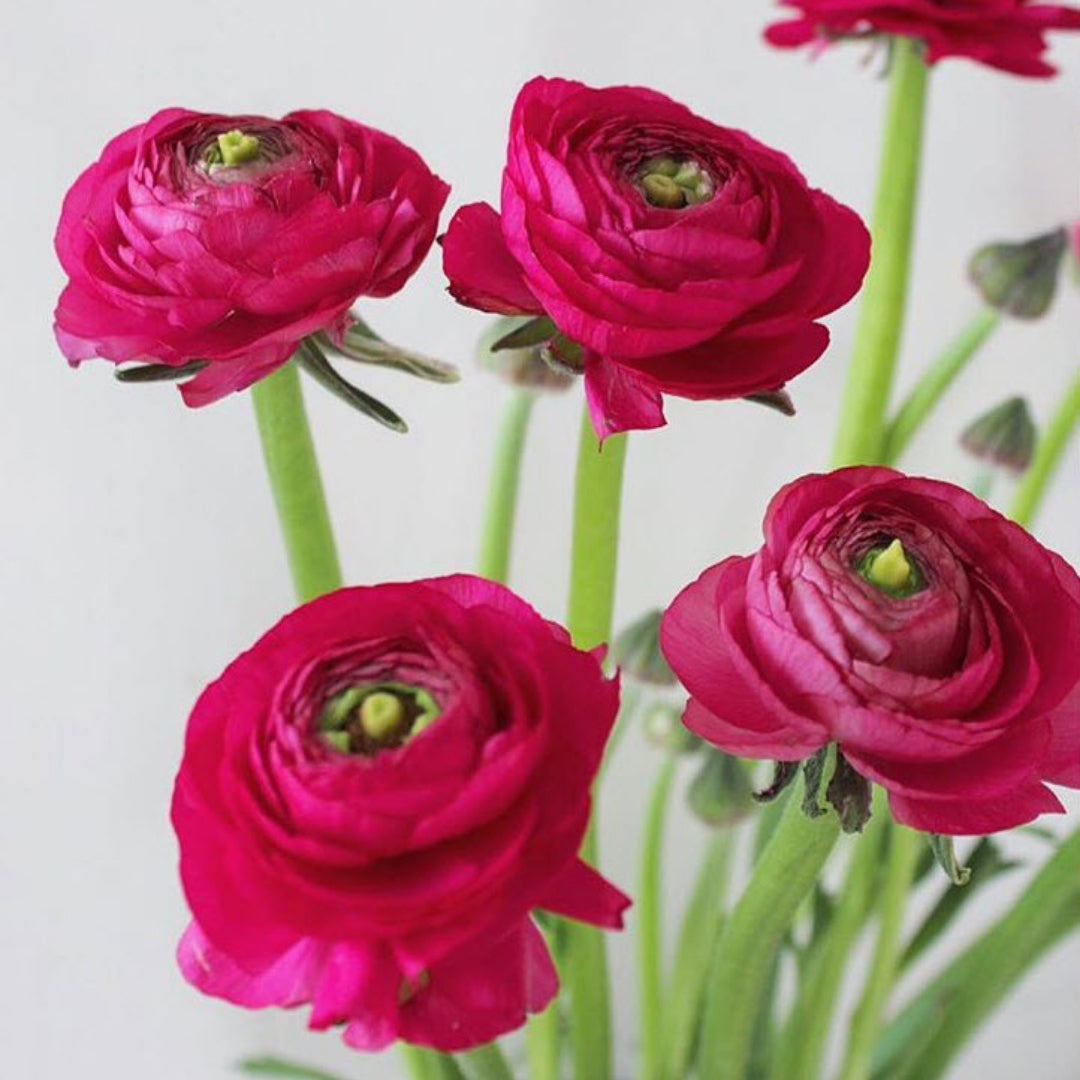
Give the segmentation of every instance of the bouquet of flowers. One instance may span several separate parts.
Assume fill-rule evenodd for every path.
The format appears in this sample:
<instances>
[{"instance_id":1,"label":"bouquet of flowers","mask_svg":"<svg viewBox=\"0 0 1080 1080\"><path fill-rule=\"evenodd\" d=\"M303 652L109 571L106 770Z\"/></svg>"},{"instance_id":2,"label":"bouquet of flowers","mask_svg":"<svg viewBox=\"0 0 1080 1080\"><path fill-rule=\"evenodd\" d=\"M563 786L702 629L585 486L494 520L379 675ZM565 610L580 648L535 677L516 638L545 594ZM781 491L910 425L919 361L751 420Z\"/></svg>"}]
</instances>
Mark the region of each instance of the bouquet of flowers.
<instances>
[{"instance_id":1,"label":"bouquet of flowers","mask_svg":"<svg viewBox=\"0 0 1080 1080\"><path fill-rule=\"evenodd\" d=\"M1080 923L1080 832L1045 832L1041 861L1010 910L901 996L900 977L961 928L970 897L1013 867L992 836L1062 810L1053 785L1080 787L1080 577L1028 531L1080 420L1080 374L1064 381L1058 410L1039 433L1021 396L974 420L962 438L979 465L969 489L899 470L909 442L1002 321L1044 315L1066 264L1080 259L1080 227L984 246L970 264L984 306L898 402L894 384L905 313L928 87L936 64L960 57L1021 77L1048 78L1047 35L1080 28L1080 9L1020 0L782 0L787 11L765 34L772 46L826 51L855 39L871 43L890 83L873 225L810 183L781 151L694 112L654 89L534 77L513 102L499 204L461 204L439 236L450 188L398 138L328 111L294 111L279 120L168 109L115 137L68 191L55 241L68 281L55 312L56 339L68 361L111 360L121 383L177 381L184 404L196 408L250 390L298 605L210 682L191 710L171 808L191 922L178 947L179 970L195 989L246 1008L305 1008L312 1030L336 1029L359 1052L400 1045L415 1080L610 1080L615 1076L606 937L634 901L640 1011L633 1036L639 1080L936 1080L1032 965ZM458 379L456 368L383 339L366 320L413 275L437 242L453 299L492 316L480 361L507 381L476 572L393 584L344 584L301 393L301 373L376 423L404 432L401 416L342 372L371 364L442 383ZM664 397L755 403L795 417L794 380L829 349L824 318L858 296L859 319L830 470L792 478L769 502L757 551L718 557L662 607L612 632L627 436L665 425ZM522 457L535 400L581 386L583 397L566 624L551 622L507 586ZM634 888L605 878L594 810L620 733L640 723L659 750ZM686 767L688 802L711 830L673 948L664 944L664 823ZM263 1076L326 1076L294 1062L254 1057L244 1067ZM1006 515L987 503L1000 470L1021 477ZM850 963L861 940L871 943L868 965Z\"/></svg>"}]
</instances>

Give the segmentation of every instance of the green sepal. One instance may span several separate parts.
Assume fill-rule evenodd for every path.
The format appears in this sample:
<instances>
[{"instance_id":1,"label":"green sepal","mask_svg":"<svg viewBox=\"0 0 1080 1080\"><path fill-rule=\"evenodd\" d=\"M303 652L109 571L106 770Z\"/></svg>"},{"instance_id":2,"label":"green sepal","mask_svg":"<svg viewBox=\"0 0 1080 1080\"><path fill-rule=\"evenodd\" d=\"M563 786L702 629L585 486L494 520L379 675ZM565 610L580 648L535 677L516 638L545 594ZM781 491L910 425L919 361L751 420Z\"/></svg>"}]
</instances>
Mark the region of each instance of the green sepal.
<instances>
[{"instance_id":1,"label":"green sepal","mask_svg":"<svg viewBox=\"0 0 1080 1080\"><path fill-rule=\"evenodd\" d=\"M408 431L405 421L386 405L350 383L333 368L319 347L309 338L302 342L296 356L297 364L322 386L358 411L393 431L404 433Z\"/></svg>"},{"instance_id":2,"label":"green sepal","mask_svg":"<svg viewBox=\"0 0 1080 1080\"><path fill-rule=\"evenodd\" d=\"M115 369L114 376L118 381L128 384L137 384L176 381L196 374L209 365L207 360L193 360L183 365L175 366L160 364L139 364L135 366Z\"/></svg>"},{"instance_id":3,"label":"green sepal","mask_svg":"<svg viewBox=\"0 0 1080 1080\"><path fill-rule=\"evenodd\" d=\"M824 748L803 762L803 770L805 787L802 805L803 813L810 818L819 818L827 812L819 804L819 795L823 780L824 770L828 752L828 748Z\"/></svg>"},{"instance_id":4,"label":"green sepal","mask_svg":"<svg viewBox=\"0 0 1080 1080\"><path fill-rule=\"evenodd\" d=\"M450 384L460 381L460 373L454 365L408 350L387 342L379 336L364 322L354 318L338 342L323 333L316 335L317 342L323 350L328 349L347 359L376 366L392 369L429 381Z\"/></svg>"},{"instance_id":5,"label":"green sepal","mask_svg":"<svg viewBox=\"0 0 1080 1080\"><path fill-rule=\"evenodd\" d=\"M836 766L826 791L826 799L836 812L840 820L842 830L847 834L862 832L871 815L871 785L866 779L853 769L842 752L838 751Z\"/></svg>"},{"instance_id":6,"label":"green sepal","mask_svg":"<svg viewBox=\"0 0 1080 1080\"><path fill-rule=\"evenodd\" d=\"M488 348L492 352L530 348L547 343L560 332L554 322L548 316L537 316L524 322L498 337Z\"/></svg>"}]
</instances>

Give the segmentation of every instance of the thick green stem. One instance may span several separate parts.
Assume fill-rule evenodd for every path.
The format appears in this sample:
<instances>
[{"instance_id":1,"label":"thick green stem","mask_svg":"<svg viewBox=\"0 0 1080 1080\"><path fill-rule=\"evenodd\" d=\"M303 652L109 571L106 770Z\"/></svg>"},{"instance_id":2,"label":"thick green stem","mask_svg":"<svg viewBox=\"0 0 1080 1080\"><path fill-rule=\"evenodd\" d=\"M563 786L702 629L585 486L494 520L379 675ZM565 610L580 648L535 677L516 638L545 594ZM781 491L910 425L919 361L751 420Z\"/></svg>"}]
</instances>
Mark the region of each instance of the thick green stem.
<instances>
[{"instance_id":1,"label":"thick green stem","mask_svg":"<svg viewBox=\"0 0 1080 1080\"><path fill-rule=\"evenodd\" d=\"M900 342L906 304L921 154L928 70L917 42L904 38L893 39L889 99L874 215L872 263L863 288L859 320L845 389L835 454L836 465L874 463L881 459L884 424Z\"/></svg>"},{"instance_id":2,"label":"thick green stem","mask_svg":"<svg viewBox=\"0 0 1080 1080\"><path fill-rule=\"evenodd\" d=\"M297 599L304 602L341 587L342 577L317 461L303 402L296 365L291 361L251 387L267 473L276 506Z\"/></svg>"},{"instance_id":3,"label":"thick green stem","mask_svg":"<svg viewBox=\"0 0 1080 1080\"><path fill-rule=\"evenodd\" d=\"M875 951L861 1000L853 1016L845 1060L840 1074L841 1080L867 1080L884 1014L899 968L902 951L901 937L904 912L919 855L925 841L921 834L894 823L890 829L888 857L879 905L880 921Z\"/></svg>"},{"instance_id":4,"label":"thick green stem","mask_svg":"<svg viewBox=\"0 0 1080 1080\"><path fill-rule=\"evenodd\" d=\"M895 464L926 419L981 347L1001 324L1001 315L992 308L985 307L978 312L917 382L897 411L887 428L881 457L884 464Z\"/></svg>"},{"instance_id":5,"label":"thick green stem","mask_svg":"<svg viewBox=\"0 0 1080 1080\"><path fill-rule=\"evenodd\" d=\"M483 1046L456 1055L454 1060L465 1080L515 1080L504 1055L496 1043L490 1043Z\"/></svg>"},{"instance_id":6,"label":"thick green stem","mask_svg":"<svg viewBox=\"0 0 1080 1080\"><path fill-rule=\"evenodd\" d=\"M512 389L501 414L492 463L478 563L478 574L491 580L506 584L508 579L523 454L528 426L536 394L527 388L516 387Z\"/></svg>"},{"instance_id":7,"label":"thick green stem","mask_svg":"<svg viewBox=\"0 0 1080 1080\"><path fill-rule=\"evenodd\" d=\"M853 841L846 876L835 911L821 939L815 943L799 986L798 995L777 1050L771 1071L772 1080L818 1080L840 988L853 950L873 903L873 888L882 853L881 839L888 822L888 810L878 798L874 814L862 835Z\"/></svg>"},{"instance_id":8,"label":"thick green stem","mask_svg":"<svg viewBox=\"0 0 1080 1080\"><path fill-rule=\"evenodd\" d=\"M561 1048L560 1028L561 1018L559 1003L557 999L542 1012L531 1017L526 1030L526 1051L528 1062L530 1080L559 1080Z\"/></svg>"},{"instance_id":9,"label":"thick green stem","mask_svg":"<svg viewBox=\"0 0 1080 1080\"><path fill-rule=\"evenodd\" d=\"M839 836L839 820L831 810L814 819L804 815L801 798L789 798L782 817L759 859L749 884L721 932L706 996L699 1065L701 1080L746 1080L755 1030L764 1006L774 959L803 901L814 886Z\"/></svg>"},{"instance_id":10,"label":"thick green stem","mask_svg":"<svg viewBox=\"0 0 1080 1080\"><path fill-rule=\"evenodd\" d=\"M1056 411L1038 441L1034 460L1023 478L1015 495L1010 516L1024 527L1030 527L1042 500L1062 461L1065 452L1080 420L1080 372L1066 390Z\"/></svg>"},{"instance_id":11,"label":"thick green stem","mask_svg":"<svg viewBox=\"0 0 1080 1080\"><path fill-rule=\"evenodd\" d=\"M662 895L663 835L677 763L676 755L670 754L658 774L648 808L642 842L642 855L636 907L638 929L640 996L639 1036L642 1080L658 1080L661 1068L661 1048L664 988Z\"/></svg>"},{"instance_id":12,"label":"thick green stem","mask_svg":"<svg viewBox=\"0 0 1080 1080\"><path fill-rule=\"evenodd\" d=\"M885 1073L892 1080L941 1080L961 1049L1042 955L1080 924L1080 832L1075 831L1067 837L1047 864L1040 870L1011 911L951 963L894 1021L894 1028L902 1031L916 1013L928 1014L934 1019L933 1034L915 1053L901 1055L896 1067Z\"/></svg>"},{"instance_id":13,"label":"thick green stem","mask_svg":"<svg viewBox=\"0 0 1080 1080\"><path fill-rule=\"evenodd\" d=\"M611 436L601 447L595 437L587 409L583 412L576 477L568 620L568 627L575 646L589 650L610 640L613 616L620 508L627 437ZM570 1039L576 1080L610 1080L612 1059L609 978L605 940L600 930L577 923L567 923L564 974L569 999ZM597 856L595 827L590 827L583 848L583 857L595 864Z\"/></svg>"}]
</instances>

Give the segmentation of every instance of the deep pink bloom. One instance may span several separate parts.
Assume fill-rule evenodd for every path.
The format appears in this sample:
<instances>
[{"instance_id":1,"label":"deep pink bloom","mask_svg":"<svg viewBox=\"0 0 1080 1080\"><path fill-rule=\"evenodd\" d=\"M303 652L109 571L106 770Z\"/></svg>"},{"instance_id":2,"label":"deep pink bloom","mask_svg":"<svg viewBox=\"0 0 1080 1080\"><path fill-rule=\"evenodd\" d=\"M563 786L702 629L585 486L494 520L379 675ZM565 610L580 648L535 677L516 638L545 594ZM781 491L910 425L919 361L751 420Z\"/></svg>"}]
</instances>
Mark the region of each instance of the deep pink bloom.
<instances>
[{"instance_id":1,"label":"deep pink bloom","mask_svg":"<svg viewBox=\"0 0 1080 1080\"><path fill-rule=\"evenodd\" d=\"M859 217L807 183L790 160L741 132L713 124L659 93L634 87L591 88L568 80L536 78L520 91L513 111L499 213L483 202L459 209L444 240L444 266L453 296L466 305L503 314L547 314L567 341L581 347L587 395L597 435L663 425L662 393L697 399L733 398L777 389L816 360L828 346L828 331L817 320L848 301L857 292L869 263L869 237Z\"/></svg>"},{"instance_id":2,"label":"deep pink bloom","mask_svg":"<svg viewBox=\"0 0 1080 1080\"><path fill-rule=\"evenodd\" d=\"M980 834L1008 828L1062 808L1044 781L1080 787L1080 581L1073 569L1020 528L959 487L882 468L861 467L801 478L776 494L765 518L763 547L752 557L732 557L711 568L677 597L662 622L662 650L691 695L684 721L691 730L732 754L797 761L835 740L856 771L887 789L895 819L921 830L943 834ZM914 570L902 594L877 587L860 572L867 555L899 539Z\"/></svg>"},{"instance_id":3,"label":"deep pink bloom","mask_svg":"<svg viewBox=\"0 0 1080 1080\"><path fill-rule=\"evenodd\" d=\"M390 136L324 111L293 112L279 121L255 116L222 116L168 108L113 139L67 193L56 235L56 251L70 280L55 310L55 336L73 366L91 357L152 362L178 367L199 359L210 363L180 389L188 405L202 405L248 386L288 360L304 336L335 327L358 296L388 296L401 288L431 247L448 189L412 150ZM231 166L222 160L219 138L237 130L259 142Z\"/></svg>"},{"instance_id":4,"label":"deep pink bloom","mask_svg":"<svg viewBox=\"0 0 1080 1080\"><path fill-rule=\"evenodd\" d=\"M598 655L573 649L566 634L504 588L476 577L460 576L411 583L346 589L314 601L286 617L203 693L192 714L173 802L183 885L195 919L178 952L183 975L202 991L248 1007L310 1005L313 1029L346 1024L345 1041L358 1049L377 1049L398 1038L446 1051L491 1041L547 1005L558 986L545 943L529 914L538 908L612 928L620 925L626 898L577 858L590 809L590 788L618 707L618 683L603 676ZM356 699L374 687L406 703L407 726L374 743L364 741Z\"/></svg>"},{"instance_id":5,"label":"deep pink bloom","mask_svg":"<svg viewBox=\"0 0 1080 1080\"><path fill-rule=\"evenodd\" d=\"M934 63L946 57L964 57L1016 75L1032 77L1049 77L1057 71L1042 58L1047 48L1045 36L1051 30L1080 30L1080 9L1030 0L780 0L781 5L795 9L798 15L768 27L765 38L778 47L797 47L812 43L827 43L837 38L875 34L896 35L920 39L927 45L927 62Z\"/></svg>"}]
</instances>

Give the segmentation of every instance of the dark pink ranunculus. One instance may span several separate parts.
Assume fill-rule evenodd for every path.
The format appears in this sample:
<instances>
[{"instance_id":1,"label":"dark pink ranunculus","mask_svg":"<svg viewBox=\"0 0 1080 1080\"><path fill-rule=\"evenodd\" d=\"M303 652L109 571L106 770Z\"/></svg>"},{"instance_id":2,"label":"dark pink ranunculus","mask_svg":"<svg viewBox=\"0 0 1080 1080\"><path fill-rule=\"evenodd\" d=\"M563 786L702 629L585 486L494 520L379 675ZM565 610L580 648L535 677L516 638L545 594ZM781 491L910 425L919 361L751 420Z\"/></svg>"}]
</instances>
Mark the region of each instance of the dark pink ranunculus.
<instances>
[{"instance_id":1,"label":"dark pink ranunculus","mask_svg":"<svg viewBox=\"0 0 1080 1080\"><path fill-rule=\"evenodd\" d=\"M92 357L181 367L198 360L208 364L180 389L188 405L202 405L252 384L288 360L304 336L336 327L360 296L386 297L401 288L430 248L449 189L412 150L390 136L325 111L295 111L279 121L257 116L222 116L169 108L113 139L68 192L57 229L55 246L69 281L55 310L55 336L72 365Z\"/></svg>"},{"instance_id":2,"label":"dark pink ranunculus","mask_svg":"<svg viewBox=\"0 0 1080 1080\"><path fill-rule=\"evenodd\" d=\"M780 0L781 5L795 9L795 15L766 29L766 40L779 47L797 47L813 43L826 44L838 38L883 34L917 38L925 43L930 64L948 57L964 57L1016 75L1032 77L1049 77L1057 71L1042 58L1047 48L1045 36L1051 30L1080 30L1080 9L1032 0Z\"/></svg>"},{"instance_id":3,"label":"dark pink ranunculus","mask_svg":"<svg viewBox=\"0 0 1080 1080\"><path fill-rule=\"evenodd\" d=\"M1062 807L1044 782L1080 786L1080 581L1071 567L1017 526L959 487L882 468L862 467L801 478L773 498L764 522L765 544L754 556L727 558L681 592L663 618L662 649L691 696L684 720L688 728L732 754L797 762L835 741L854 769L887 790L895 819L926 832L976 835L1012 827Z\"/></svg>"},{"instance_id":4,"label":"dark pink ranunculus","mask_svg":"<svg viewBox=\"0 0 1080 1080\"><path fill-rule=\"evenodd\" d=\"M377 1049L398 1038L448 1051L481 1044L517 1026L552 999L558 984L546 945L529 913L538 908L609 927L619 926L627 900L577 856L590 811L590 788L617 710L618 683L603 676L598 655L574 649L565 634L500 585L460 575L415 583L346 589L316 600L287 616L205 690L192 714L173 803L183 885L194 919L178 951L183 975L202 991L248 1007L310 1005L313 1029L345 1024L345 1041L358 1049Z\"/></svg>"},{"instance_id":5,"label":"dark pink ranunculus","mask_svg":"<svg viewBox=\"0 0 1080 1080\"><path fill-rule=\"evenodd\" d=\"M495 313L546 315L557 329L556 352L580 359L597 435L663 425L662 393L697 399L735 398L777 389L820 357L830 337L818 320L848 301L857 292L869 263L869 236L856 214L808 185L791 161L741 132L713 124L659 93L635 87L592 88L568 80L535 78L522 89L513 108L499 214L489 204L471 204L457 211L444 240L444 265L452 294L463 304Z\"/></svg>"}]
</instances>

